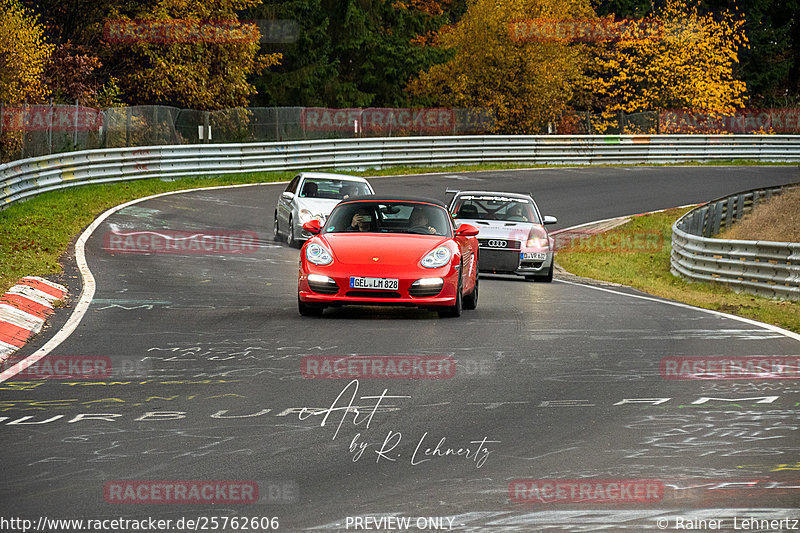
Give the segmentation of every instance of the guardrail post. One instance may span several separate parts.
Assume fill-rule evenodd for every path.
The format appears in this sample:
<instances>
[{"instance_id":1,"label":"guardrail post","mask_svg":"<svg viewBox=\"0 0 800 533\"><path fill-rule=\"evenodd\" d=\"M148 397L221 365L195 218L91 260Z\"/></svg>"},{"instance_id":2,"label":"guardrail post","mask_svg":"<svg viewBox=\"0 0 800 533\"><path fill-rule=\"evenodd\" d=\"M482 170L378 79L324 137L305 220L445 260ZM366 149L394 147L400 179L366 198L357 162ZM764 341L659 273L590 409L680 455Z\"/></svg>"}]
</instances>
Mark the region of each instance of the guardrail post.
<instances>
[{"instance_id":1,"label":"guardrail post","mask_svg":"<svg viewBox=\"0 0 800 533\"><path fill-rule=\"evenodd\" d=\"M131 122L131 108L128 106L126 106L126 142L125 146L128 147L130 146Z\"/></svg>"},{"instance_id":2,"label":"guardrail post","mask_svg":"<svg viewBox=\"0 0 800 533\"><path fill-rule=\"evenodd\" d=\"M73 146L76 151L78 148L78 124L79 102L77 98L75 101L75 112L74 123L73 142Z\"/></svg>"}]
</instances>

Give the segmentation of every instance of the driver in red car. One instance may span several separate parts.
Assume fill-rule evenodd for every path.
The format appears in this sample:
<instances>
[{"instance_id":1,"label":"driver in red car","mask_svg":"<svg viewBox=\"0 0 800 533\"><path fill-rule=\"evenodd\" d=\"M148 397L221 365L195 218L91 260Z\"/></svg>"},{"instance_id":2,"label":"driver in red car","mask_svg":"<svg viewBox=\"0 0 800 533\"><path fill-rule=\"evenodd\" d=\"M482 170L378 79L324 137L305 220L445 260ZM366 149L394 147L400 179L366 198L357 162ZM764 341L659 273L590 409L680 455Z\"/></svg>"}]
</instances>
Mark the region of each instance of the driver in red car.
<instances>
[{"instance_id":1,"label":"driver in red car","mask_svg":"<svg viewBox=\"0 0 800 533\"><path fill-rule=\"evenodd\" d=\"M409 223L410 223L410 229L417 229L424 230L431 234L437 234L437 229L429 223L429 220L423 208L415 207L412 212Z\"/></svg>"},{"instance_id":2,"label":"driver in red car","mask_svg":"<svg viewBox=\"0 0 800 533\"><path fill-rule=\"evenodd\" d=\"M351 224L347 231L354 231L367 232L372 230L372 217L368 210L360 207L353 216Z\"/></svg>"}]
</instances>

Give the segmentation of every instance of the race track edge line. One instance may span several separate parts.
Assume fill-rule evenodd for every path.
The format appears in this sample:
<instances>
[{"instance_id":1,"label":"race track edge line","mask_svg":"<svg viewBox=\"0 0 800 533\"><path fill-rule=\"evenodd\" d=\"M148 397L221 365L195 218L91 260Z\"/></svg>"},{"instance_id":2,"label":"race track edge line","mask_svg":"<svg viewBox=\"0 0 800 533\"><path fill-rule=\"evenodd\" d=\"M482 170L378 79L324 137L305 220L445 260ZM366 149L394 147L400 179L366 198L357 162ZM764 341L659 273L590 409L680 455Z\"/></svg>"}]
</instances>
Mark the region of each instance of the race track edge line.
<instances>
[{"instance_id":1,"label":"race track edge line","mask_svg":"<svg viewBox=\"0 0 800 533\"><path fill-rule=\"evenodd\" d=\"M43 358L64 341L72 334L80 323L88 308L94 296L96 287L95 279L88 266L85 255L85 245L92 234L108 217L122 209L131 205L153 199L170 195L206 190L247 187L263 185L283 184L287 181L276 182L244 184L220 186L204 187L167 192L136 199L116 206L104 212L93 221L79 237L75 245L75 254L76 262L82 278L82 291L73 311L66 323L47 343L32 354L10 367L0 372L0 383L4 382Z\"/></svg>"},{"instance_id":2,"label":"race track edge line","mask_svg":"<svg viewBox=\"0 0 800 533\"><path fill-rule=\"evenodd\" d=\"M722 312L698 307L687 304L664 299L656 297L632 294L614 290L571 281L561 280L554 280L560 283L569 284L629 297L651 301L702 312L742 322L769 330L795 340L800 341L800 334L784 329L774 325L742 317Z\"/></svg>"}]
</instances>

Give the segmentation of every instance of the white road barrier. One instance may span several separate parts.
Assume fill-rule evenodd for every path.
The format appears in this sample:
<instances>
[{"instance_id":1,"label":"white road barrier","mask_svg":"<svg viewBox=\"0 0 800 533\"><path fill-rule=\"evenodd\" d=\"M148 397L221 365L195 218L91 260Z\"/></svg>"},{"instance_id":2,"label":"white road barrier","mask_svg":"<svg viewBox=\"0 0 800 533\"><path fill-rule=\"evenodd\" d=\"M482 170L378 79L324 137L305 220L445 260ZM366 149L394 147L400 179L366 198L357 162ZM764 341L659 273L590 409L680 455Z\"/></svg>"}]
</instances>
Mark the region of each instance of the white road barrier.
<instances>
[{"instance_id":1,"label":"white road barrier","mask_svg":"<svg viewBox=\"0 0 800 533\"><path fill-rule=\"evenodd\" d=\"M758 203L791 186L747 191L716 200L688 212L675 222L672 229L671 271L675 274L694 281L711 281L725 284L739 290L772 298L800 300L800 243L719 239L712 237L752 210Z\"/></svg>"},{"instance_id":2,"label":"white road barrier","mask_svg":"<svg viewBox=\"0 0 800 533\"><path fill-rule=\"evenodd\" d=\"M0 165L0 208L44 192L90 183L102 183L149 178L168 178L217 175L230 173L310 169L360 169L407 165L419 166L490 163L580 165L697 162L740 160L767 162L800 162L800 136L778 135L749 135L557 136L480 136L364 138L237 144L197 144L89 150L20 160Z\"/></svg>"}]
</instances>

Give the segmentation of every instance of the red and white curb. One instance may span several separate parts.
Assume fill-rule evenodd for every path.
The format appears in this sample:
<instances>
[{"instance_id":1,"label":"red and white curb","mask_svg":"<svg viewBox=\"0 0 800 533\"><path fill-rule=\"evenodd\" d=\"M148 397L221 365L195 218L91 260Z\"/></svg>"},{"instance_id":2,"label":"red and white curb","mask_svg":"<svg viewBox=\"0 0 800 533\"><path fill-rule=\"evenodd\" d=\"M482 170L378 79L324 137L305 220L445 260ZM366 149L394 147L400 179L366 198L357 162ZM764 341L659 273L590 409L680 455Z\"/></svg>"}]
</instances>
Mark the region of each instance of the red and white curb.
<instances>
[{"instance_id":1,"label":"red and white curb","mask_svg":"<svg viewBox=\"0 0 800 533\"><path fill-rule=\"evenodd\" d=\"M30 276L23 278L0 298L0 362L4 361L13 353L23 346L34 335L40 331L47 317L53 313L53 303L64 298L68 290L63 286L39 277Z\"/></svg>"}]
</instances>

